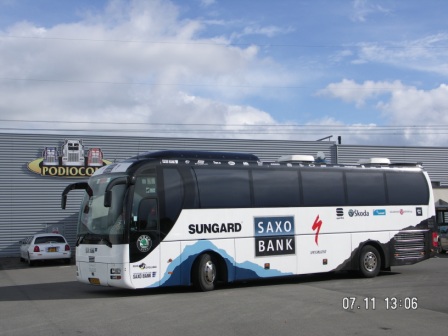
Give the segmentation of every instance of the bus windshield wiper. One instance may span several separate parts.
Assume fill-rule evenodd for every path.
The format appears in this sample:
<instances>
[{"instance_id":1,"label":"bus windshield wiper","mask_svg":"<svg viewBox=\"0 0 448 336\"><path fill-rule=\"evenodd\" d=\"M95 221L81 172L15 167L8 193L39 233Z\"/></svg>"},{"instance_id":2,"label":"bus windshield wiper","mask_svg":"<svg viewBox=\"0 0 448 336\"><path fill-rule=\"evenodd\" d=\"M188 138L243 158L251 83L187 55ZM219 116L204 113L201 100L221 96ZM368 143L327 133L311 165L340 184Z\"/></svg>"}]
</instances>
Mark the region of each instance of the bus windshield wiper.
<instances>
[{"instance_id":1,"label":"bus windshield wiper","mask_svg":"<svg viewBox=\"0 0 448 336\"><path fill-rule=\"evenodd\" d=\"M107 238L103 236L101 236L101 238L100 243L104 243L107 246L111 248L112 248L112 244L110 240Z\"/></svg>"},{"instance_id":2,"label":"bus windshield wiper","mask_svg":"<svg viewBox=\"0 0 448 336\"><path fill-rule=\"evenodd\" d=\"M82 234L78 235L78 237L76 243L76 247L78 247L82 242L87 235L89 235L89 233L84 233L86 234Z\"/></svg>"}]
</instances>

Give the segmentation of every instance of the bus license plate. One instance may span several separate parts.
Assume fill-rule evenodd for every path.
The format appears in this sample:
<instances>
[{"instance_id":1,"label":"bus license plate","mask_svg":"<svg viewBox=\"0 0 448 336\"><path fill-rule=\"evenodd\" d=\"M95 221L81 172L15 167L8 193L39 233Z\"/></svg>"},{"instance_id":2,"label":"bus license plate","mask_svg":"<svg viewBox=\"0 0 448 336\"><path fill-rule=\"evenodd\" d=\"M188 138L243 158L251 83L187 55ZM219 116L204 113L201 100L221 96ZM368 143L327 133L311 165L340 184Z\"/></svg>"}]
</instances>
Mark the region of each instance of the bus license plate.
<instances>
[{"instance_id":1,"label":"bus license plate","mask_svg":"<svg viewBox=\"0 0 448 336\"><path fill-rule=\"evenodd\" d=\"M94 285L100 285L100 281L99 278L89 278L89 282Z\"/></svg>"}]
</instances>

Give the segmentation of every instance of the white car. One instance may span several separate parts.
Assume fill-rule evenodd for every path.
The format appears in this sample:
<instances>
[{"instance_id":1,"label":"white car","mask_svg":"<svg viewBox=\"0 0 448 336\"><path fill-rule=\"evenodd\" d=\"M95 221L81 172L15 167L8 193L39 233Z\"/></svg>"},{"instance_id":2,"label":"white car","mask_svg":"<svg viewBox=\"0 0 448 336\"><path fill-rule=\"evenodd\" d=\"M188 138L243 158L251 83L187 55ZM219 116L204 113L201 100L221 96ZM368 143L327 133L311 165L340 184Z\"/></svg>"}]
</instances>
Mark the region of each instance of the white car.
<instances>
[{"instance_id":1,"label":"white car","mask_svg":"<svg viewBox=\"0 0 448 336\"><path fill-rule=\"evenodd\" d=\"M36 234L27 238L21 242L20 251L20 260L28 262L29 266L33 266L37 260L53 260L58 259L62 260L67 264L69 264L71 260L71 250L69 245L66 240L62 235L53 233L43 233L41 234Z\"/></svg>"}]
</instances>

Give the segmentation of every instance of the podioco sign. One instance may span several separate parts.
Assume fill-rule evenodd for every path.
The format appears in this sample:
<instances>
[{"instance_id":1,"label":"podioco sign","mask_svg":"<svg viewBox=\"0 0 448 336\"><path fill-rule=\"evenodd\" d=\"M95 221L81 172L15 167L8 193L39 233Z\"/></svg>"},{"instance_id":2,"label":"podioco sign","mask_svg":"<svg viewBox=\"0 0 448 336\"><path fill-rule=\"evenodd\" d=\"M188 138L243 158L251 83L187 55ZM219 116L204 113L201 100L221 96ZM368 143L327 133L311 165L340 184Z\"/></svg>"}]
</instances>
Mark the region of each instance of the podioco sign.
<instances>
[{"instance_id":1,"label":"podioco sign","mask_svg":"<svg viewBox=\"0 0 448 336\"><path fill-rule=\"evenodd\" d=\"M111 162L103 159L103 154L100 148L96 147L88 149L84 146L81 139L77 140L65 140L60 149L53 146L44 147L42 154L43 157L28 163L28 168L33 172L43 176L66 177L87 177L91 175L102 166L110 164Z\"/></svg>"}]
</instances>

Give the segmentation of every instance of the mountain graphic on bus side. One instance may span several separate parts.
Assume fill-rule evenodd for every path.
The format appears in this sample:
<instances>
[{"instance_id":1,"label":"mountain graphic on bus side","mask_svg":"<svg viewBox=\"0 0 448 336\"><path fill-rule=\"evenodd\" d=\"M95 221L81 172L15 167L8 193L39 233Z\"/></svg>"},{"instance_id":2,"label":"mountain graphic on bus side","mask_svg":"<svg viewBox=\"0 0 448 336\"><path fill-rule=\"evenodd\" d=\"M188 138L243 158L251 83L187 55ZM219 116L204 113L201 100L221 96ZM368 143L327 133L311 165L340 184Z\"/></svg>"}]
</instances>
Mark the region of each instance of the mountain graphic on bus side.
<instances>
[{"instance_id":1,"label":"mountain graphic on bus side","mask_svg":"<svg viewBox=\"0 0 448 336\"><path fill-rule=\"evenodd\" d=\"M186 246L182 252L177 258L173 260L165 273L164 277L160 279L160 285L156 284L148 287L171 286L179 285L179 281L170 275L173 274L180 274L184 278L180 279L180 284L189 284L191 281L191 275L190 271L193 267L194 262L200 254L205 252L218 254L224 259L228 270L234 269L231 274L227 274L227 281L235 281L249 279L265 278L272 277L292 275L294 273L288 272L282 272L276 269L264 268L250 261L246 261L239 263L223 249L219 248L210 241L200 240L191 245Z\"/></svg>"}]
</instances>

